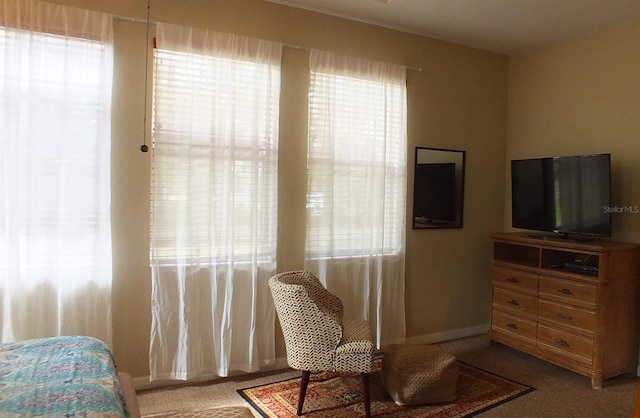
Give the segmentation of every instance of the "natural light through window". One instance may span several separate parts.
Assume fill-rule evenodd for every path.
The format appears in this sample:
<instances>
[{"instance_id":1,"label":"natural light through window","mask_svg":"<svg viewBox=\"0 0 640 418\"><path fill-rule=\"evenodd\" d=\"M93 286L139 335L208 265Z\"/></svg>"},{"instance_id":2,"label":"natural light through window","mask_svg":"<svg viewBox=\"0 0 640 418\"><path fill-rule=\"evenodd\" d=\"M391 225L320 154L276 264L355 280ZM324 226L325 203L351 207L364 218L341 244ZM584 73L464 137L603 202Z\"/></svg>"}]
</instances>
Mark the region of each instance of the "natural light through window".
<instances>
[{"instance_id":1,"label":"natural light through window","mask_svg":"<svg viewBox=\"0 0 640 418\"><path fill-rule=\"evenodd\" d=\"M60 335L89 335L111 343L112 232L111 227L111 119L113 72L113 19L111 15L30 0L5 0L0 27L0 338L3 342Z\"/></svg>"},{"instance_id":2,"label":"natural light through window","mask_svg":"<svg viewBox=\"0 0 640 418\"><path fill-rule=\"evenodd\" d=\"M272 92L275 81L268 65L247 61L178 52L158 49L155 54L154 142L153 235L155 257L159 259L225 259L232 256L235 261L251 260L256 250L258 257L271 253L275 241L277 149L277 104Z\"/></svg>"},{"instance_id":3,"label":"natural light through window","mask_svg":"<svg viewBox=\"0 0 640 418\"><path fill-rule=\"evenodd\" d=\"M33 261L22 266L23 271L29 270L36 280L30 283L34 286L50 277L50 263L62 260L67 269L63 287L85 282L101 246L96 247L96 230L106 238L110 234L109 189L110 118L110 97L104 95L105 69L104 59L105 49L101 42L38 33L27 38L16 35L19 31L2 28L0 32L0 56L6 57L4 65L0 65L0 79L4 80L0 103L3 132L0 142L4 155L14 157L4 160L4 180L15 186L0 188L2 220L12 219L11 225L5 225L0 254L23 254ZM108 238L104 245L111 246Z\"/></svg>"},{"instance_id":4,"label":"natural light through window","mask_svg":"<svg viewBox=\"0 0 640 418\"><path fill-rule=\"evenodd\" d=\"M404 85L312 71L311 78L309 145L309 175L307 201L307 255L330 253L334 256L350 256L366 254L374 247L380 253L397 252L402 246L403 235L405 162L403 158L406 146L404 131Z\"/></svg>"}]
</instances>

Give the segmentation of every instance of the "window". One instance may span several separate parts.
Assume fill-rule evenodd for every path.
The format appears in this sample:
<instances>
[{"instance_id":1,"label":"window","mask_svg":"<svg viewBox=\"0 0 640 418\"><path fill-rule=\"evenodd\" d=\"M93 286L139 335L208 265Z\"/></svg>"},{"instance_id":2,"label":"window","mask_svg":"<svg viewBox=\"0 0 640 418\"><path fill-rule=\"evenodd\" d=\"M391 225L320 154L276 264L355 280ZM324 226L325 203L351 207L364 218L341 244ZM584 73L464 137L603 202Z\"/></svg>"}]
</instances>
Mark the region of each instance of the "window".
<instances>
[{"instance_id":1,"label":"window","mask_svg":"<svg viewBox=\"0 0 640 418\"><path fill-rule=\"evenodd\" d=\"M95 336L110 344L111 336L110 301L112 274L110 203L111 95L113 64L111 16L42 3L5 1L4 27L0 28L0 304L3 308L0 328L3 341L59 335L82 334Z\"/></svg>"},{"instance_id":2,"label":"window","mask_svg":"<svg viewBox=\"0 0 640 418\"><path fill-rule=\"evenodd\" d=\"M405 67L370 61L315 50L310 53L311 72L309 109L307 219L305 268L318 275L329 290L343 300L348 300L344 314L346 318L367 319L378 347L405 336L404 300L404 250L406 199L406 102Z\"/></svg>"},{"instance_id":3,"label":"window","mask_svg":"<svg viewBox=\"0 0 640 418\"><path fill-rule=\"evenodd\" d=\"M279 78L270 65L246 60L186 53L159 49L155 54L154 164L153 177L153 227L154 255L158 260L199 259L246 261L272 255L276 240L278 96Z\"/></svg>"},{"instance_id":4,"label":"window","mask_svg":"<svg viewBox=\"0 0 640 418\"><path fill-rule=\"evenodd\" d=\"M308 189L307 202L307 237L306 244L307 258L351 256L396 253L400 252L404 245L406 178L406 115L404 78L393 81L375 74L356 71L317 63L315 69L312 64L309 110Z\"/></svg>"},{"instance_id":5,"label":"window","mask_svg":"<svg viewBox=\"0 0 640 418\"><path fill-rule=\"evenodd\" d=\"M275 315L267 282L276 270L277 214L277 166L281 45L234 35L158 23L158 48L155 52L153 147L152 233L151 254L153 290L150 360L151 379L190 379L199 375L227 376L231 371L255 371L275 361Z\"/></svg>"}]
</instances>

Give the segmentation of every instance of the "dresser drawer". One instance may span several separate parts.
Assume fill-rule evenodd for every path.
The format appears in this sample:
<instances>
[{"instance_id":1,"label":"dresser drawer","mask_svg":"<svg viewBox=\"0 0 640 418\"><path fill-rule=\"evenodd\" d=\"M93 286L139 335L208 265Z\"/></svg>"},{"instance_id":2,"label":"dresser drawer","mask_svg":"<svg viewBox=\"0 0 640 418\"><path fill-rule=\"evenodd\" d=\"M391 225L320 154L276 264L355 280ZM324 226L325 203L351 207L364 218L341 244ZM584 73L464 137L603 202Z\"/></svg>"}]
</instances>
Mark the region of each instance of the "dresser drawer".
<instances>
[{"instance_id":1,"label":"dresser drawer","mask_svg":"<svg viewBox=\"0 0 640 418\"><path fill-rule=\"evenodd\" d=\"M537 330L537 326L536 322L513 315L508 314L494 309L492 312L491 327L493 331L514 334L519 337L530 340L530 343L535 343Z\"/></svg>"},{"instance_id":2,"label":"dresser drawer","mask_svg":"<svg viewBox=\"0 0 640 418\"><path fill-rule=\"evenodd\" d=\"M538 292L538 275L517 270L497 267L492 270L492 282L494 286L512 290L522 293L528 294L532 296L537 296Z\"/></svg>"},{"instance_id":3,"label":"dresser drawer","mask_svg":"<svg viewBox=\"0 0 640 418\"><path fill-rule=\"evenodd\" d=\"M591 338L595 335L596 323L596 316L594 311L579 308L547 301L539 300L539 323L553 327L558 326L570 329L576 332L584 335Z\"/></svg>"},{"instance_id":4,"label":"dresser drawer","mask_svg":"<svg viewBox=\"0 0 640 418\"><path fill-rule=\"evenodd\" d=\"M539 348L547 348L564 354L573 359L589 365L592 364L593 349L594 345L592 339L582 337L547 327L542 325L538 325L537 339Z\"/></svg>"},{"instance_id":5,"label":"dresser drawer","mask_svg":"<svg viewBox=\"0 0 640 418\"><path fill-rule=\"evenodd\" d=\"M595 310L596 304L597 286L595 285L573 281L541 276L539 280L539 296L542 298L584 307Z\"/></svg>"},{"instance_id":6,"label":"dresser drawer","mask_svg":"<svg viewBox=\"0 0 640 418\"><path fill-rule=\"evenodd\" d=\"M493 287L493 293L492 308L530 319L535 321L538 315L538 302L537 298L529 296L519 293L506 290L497 287Z\"/></svg>"}]
</instances>

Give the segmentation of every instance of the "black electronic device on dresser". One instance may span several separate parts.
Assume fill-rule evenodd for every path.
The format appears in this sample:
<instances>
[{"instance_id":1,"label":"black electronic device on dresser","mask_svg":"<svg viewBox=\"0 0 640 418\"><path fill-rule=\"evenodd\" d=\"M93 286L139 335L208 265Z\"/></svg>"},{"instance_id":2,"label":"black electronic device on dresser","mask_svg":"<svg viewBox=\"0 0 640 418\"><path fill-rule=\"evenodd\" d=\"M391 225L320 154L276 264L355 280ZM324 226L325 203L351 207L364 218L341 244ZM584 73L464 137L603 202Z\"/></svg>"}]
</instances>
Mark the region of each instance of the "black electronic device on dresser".
<instances>
[{"instance_id":1,"label":"black electronic device on dresser","mask_svg":"<svg viewBox=\"0 0 640 418\"><path fill-rule=\"evenodd\" d=\"M573 261L571 262L566 262L564 266L565 270L571 272L593 276L599 276L599 268L598 264L588 262L580 261Z\"/></svg>"}]
</instances>

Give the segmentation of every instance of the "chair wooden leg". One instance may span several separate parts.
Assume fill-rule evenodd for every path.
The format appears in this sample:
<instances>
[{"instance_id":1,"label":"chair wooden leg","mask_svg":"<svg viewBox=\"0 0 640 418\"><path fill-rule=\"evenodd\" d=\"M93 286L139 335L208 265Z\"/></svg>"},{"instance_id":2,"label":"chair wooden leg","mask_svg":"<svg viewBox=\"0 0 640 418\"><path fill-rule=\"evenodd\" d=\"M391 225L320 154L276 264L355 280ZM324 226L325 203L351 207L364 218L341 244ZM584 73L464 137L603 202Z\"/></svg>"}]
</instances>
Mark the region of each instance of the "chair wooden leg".
<instances>
[{"instance_id":1,"label":"chair wooden leg","mask_svg":"<svg viewBox=\"0 0 640 418\"><path fill-rule=\"evenodd\" d=\"M307 388L310 378L311 371L302 371L302 376L299 393L299 398L298 402L297 415L300 416L302 415L303 406Z\"/></svg>"},{"instance_id":2,"label":"chair wooden leg","mask_svg":"<svg viewBox=\"0 0 640 418\"><path fill-rule=\"evenodd\" d=\"M366 418L369 418L371 415L370 401L369 380L369 373L362 373L362 383L363 401L365 409L365 414Z\"/></svg>"}]
</instances>

